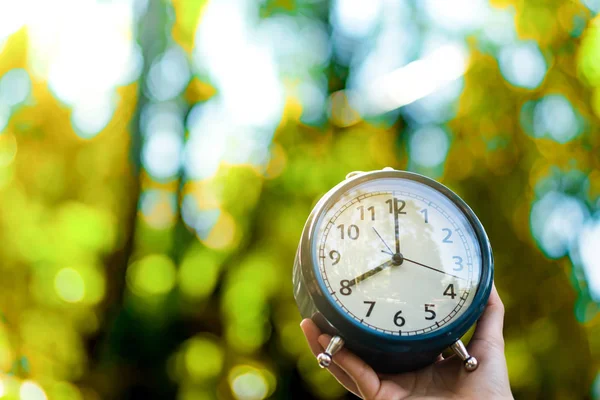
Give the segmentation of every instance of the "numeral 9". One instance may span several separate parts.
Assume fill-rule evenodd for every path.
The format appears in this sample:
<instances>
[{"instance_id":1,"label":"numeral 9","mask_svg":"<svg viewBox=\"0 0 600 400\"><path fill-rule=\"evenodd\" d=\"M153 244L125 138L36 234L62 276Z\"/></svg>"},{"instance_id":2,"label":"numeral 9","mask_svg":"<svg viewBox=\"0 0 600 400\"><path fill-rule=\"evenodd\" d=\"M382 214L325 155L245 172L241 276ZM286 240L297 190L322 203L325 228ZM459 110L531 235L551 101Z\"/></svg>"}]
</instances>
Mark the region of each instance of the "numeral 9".
<instances>
[{"instance_id":1,"label":"numeral 9","mask_svg":"<svg viewBox=\"0 0 600 400\"><path fill-rule=\"evenodd\" d=\"M332 265L332 266L338 264L341 258L341 256L339 252L335 250L331 250L329 253L329 257L333 260Z\"/></svg>"}]
</instances>

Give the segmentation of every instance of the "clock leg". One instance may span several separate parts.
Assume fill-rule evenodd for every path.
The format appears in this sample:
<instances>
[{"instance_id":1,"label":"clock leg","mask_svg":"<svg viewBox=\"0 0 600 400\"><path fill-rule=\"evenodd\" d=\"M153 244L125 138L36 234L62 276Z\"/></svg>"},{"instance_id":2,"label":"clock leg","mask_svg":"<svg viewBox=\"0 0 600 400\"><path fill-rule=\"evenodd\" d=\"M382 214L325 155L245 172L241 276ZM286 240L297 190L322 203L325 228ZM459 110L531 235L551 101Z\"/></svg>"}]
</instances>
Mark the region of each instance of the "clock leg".
<instances>
[{"instance_id":1,"label":"clock leg","mask_svg":"<svg viewBox=\"0 0 600 400\"><path fill-rule=\"evenodd\" d=\"M461 340L458 340L450 346L457 356L464 362L464 366L467 372L471 372L478 368L478 362L476 358L470 355Z\"/></svg>"},{"instance_id":2,"label":"clock leg","mask_svg":"<svg viewBox=\"0 0 600 400\"><path fill-rule=\"evenodd\" d=\"M344 346L344 341L341 337L336 335L337 336L333 336L324 352L319 354L317 358L320 368L325 368L329 367L332 361L332 357Z\"/></svg>"}]
</instances>

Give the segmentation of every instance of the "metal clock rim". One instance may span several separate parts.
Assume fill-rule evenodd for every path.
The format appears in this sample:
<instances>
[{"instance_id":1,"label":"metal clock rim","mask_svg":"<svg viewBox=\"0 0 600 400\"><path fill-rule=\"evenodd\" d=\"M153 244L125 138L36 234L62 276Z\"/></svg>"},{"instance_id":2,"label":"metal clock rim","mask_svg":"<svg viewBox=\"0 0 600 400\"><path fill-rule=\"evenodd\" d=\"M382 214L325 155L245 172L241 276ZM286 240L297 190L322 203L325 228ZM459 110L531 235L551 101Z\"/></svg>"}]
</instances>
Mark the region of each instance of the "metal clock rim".
<instances>
[{"instance_id":1,"label":"metal clock rim","mask_svg":"<svg viewBox=\"0 0 600 400\"><path fill-rule=\"evenodd\" d=\"M446 186L430 178L413 172L394 170L378 170L362 173L343 181L330 190L315 206L308 219L302 235L298 254L303 277L309 294L320 312L348 341L361 342L367 337L373 338L376 346L383 350L396 349L404 345L409 346L411 350L438 348L444 348L462 336L480 317L487 303L492 287L494 263L490 242L483 226L471 208L456 194ZM482 269L480 283L473 299L472 305L454 321L436 331L412 336L395 336L381 332L377 332L353 321L340 310L326 297L317 281L316 270L318 266L317 255L312 252L312 243L316 235L318 217L351 188L370 180L384 178L400 178L412 180L426 185L440 192L456 205L463 213L476 234L482 252Z\"/></svg>"}]
</instances>

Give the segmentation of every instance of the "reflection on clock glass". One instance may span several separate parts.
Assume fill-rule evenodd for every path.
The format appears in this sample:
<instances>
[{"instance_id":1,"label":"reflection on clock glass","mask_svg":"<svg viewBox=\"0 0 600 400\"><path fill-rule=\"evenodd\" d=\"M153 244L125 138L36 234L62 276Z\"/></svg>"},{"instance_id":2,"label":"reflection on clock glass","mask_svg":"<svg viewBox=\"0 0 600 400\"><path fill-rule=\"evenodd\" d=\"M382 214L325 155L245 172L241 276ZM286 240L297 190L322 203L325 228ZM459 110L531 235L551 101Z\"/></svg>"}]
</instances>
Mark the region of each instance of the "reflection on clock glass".
<instances>
[{"instance_id":1,"label":"reflection on clock glass","mask_svg":"<svg viewBox=\"0 0 600 400\"><path fill-rule=\"evenodd\" d=\"M424 184L403 178L385 178L368 181L350 189L318 218L313 246L321 286L331 301L356 322L374 330L392 335L408 336L432 332L452 322L469 308L478 288L482 266L481 250L475 231L461 210L443 194Z\"/></svg>"}]
</instances>

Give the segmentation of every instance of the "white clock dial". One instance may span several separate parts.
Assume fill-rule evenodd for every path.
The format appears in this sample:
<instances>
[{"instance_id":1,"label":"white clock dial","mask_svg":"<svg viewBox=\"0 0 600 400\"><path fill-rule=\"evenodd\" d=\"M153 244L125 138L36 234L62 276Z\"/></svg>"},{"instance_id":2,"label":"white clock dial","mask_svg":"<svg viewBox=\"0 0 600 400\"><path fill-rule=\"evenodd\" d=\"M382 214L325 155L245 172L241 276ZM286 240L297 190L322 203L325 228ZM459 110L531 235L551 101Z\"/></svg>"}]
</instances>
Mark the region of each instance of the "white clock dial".
<instances>
[{"instance_id":1,"label":"white clock dial","mask_svg":"<svg viewBox=\"0 0 600 400\"><path fill-rule=\"evenodd\" d=\"M313 250L318 258L318 274L325 293L338 307L357 323L374 330L391 335L409 336L432 332L450 323L467 310L476 293L481 274L481 249L474 230L461 210L443 194L427 185L412 180L397 178L385 178L366 182L349 190L318 218Z\"/></svg>"}]
</instances>

